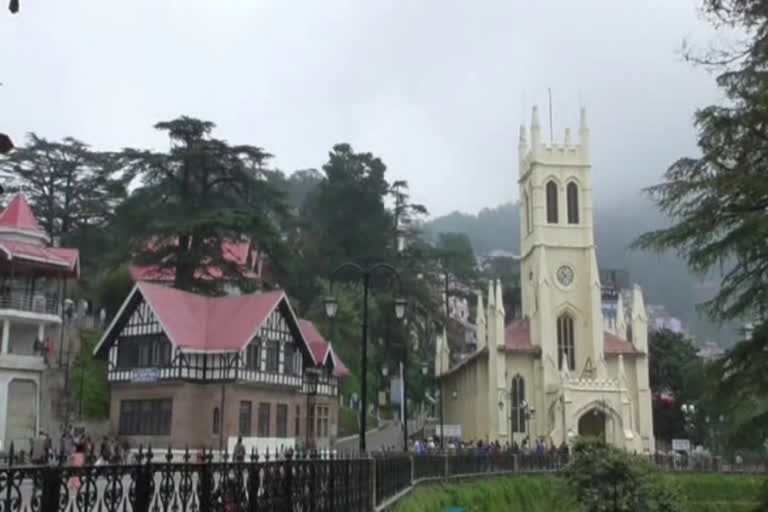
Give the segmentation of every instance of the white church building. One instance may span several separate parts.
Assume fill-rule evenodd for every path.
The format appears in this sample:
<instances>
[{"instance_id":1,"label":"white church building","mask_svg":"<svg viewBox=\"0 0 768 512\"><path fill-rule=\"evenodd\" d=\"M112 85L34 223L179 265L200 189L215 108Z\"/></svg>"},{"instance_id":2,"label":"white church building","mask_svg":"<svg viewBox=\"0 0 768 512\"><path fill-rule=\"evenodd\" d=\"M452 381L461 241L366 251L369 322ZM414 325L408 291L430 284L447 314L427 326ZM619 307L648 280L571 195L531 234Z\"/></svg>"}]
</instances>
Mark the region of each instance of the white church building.
<instances>
[{"instance_id":1,"label":"white church building","mask_svg":"<svg viewBox=\"0 0 768 512\"><path fill-rule=\"evenodd\" d=\"M450 355L446 342L438 341L435 365L444 393L444 424L461 425L463 440L508 442L540 439L553 444L570 443L576 436L597 436L616 446L640 453L651 453L655 450L648 368L648 328L642 292L636 284L631 291L631 308L625 308L621 293L616 294L609 315L605 314L594 242L590 136L584 109L581 113L578 145L571 142L568 129L563 144L544 144L537 110L534 106L529 143L525 127L521 127L519 147L519 180L521 203L521 259L522 319L506 324L500 281L489 283L486 305L478 293L477 322L477 350L449 367Z\"/></svg>"}]
</instances>

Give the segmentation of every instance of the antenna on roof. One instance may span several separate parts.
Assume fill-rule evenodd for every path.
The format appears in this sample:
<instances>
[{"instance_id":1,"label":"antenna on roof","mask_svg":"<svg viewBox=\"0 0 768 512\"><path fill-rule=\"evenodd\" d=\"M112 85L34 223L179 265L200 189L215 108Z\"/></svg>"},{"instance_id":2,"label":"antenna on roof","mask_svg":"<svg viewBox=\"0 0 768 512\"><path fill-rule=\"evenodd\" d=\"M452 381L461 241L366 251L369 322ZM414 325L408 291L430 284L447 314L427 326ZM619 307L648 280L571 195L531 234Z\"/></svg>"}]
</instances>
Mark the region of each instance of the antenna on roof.
<instances>
[{"instance_id":1,"label":"antenna on roof","mask_svg":"<svg viewBox=\"0 0 768 512\"><path fill-rule=\"evenodd\" d=\"M552 118L553 120L552 107L552 99L551 88L548 88L549 104L549 113L550 143L554 145L553 134L553 123Z\"/></svg>"}]
</instances>

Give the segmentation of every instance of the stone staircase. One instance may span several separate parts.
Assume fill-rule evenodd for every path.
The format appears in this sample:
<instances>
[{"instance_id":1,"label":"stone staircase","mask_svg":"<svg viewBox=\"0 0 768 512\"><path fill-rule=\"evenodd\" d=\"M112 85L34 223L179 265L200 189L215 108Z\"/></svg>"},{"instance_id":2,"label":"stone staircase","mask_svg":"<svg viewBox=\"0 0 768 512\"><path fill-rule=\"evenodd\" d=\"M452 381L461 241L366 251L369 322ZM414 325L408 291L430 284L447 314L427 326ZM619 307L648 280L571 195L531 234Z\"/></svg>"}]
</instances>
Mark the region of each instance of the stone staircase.
<instances>
[{"instance_id":1,"label":"stone staircase","mask_svg":"<svg viewBox=\"0 0 768 512\"><path fill-rule=\"evenodd\" d=\"M61 327L64 333L57 328L54 340L56 348L53 359L43 373L41 381L40 408L40 426L41 430L53 436L57 435L61 426L72 422L77 412L77 400L69 385L70 375L80 353L81 344L79 323L75 321Z\"/></svg>"}]
</instances>

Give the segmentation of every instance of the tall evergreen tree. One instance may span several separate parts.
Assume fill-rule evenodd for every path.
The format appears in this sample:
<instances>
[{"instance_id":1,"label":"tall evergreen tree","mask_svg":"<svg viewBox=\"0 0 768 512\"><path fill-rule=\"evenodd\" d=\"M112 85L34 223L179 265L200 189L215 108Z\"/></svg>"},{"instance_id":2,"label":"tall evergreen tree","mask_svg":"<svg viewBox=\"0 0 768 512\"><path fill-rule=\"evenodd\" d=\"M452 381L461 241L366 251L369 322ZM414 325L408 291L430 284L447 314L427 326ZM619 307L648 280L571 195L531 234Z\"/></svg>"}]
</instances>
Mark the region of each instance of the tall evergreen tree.
<instances>
[{"instance_id":1,"label":"tall evergreen tree","mask_svg":"<svg viewBox=\"0 0 768 512\"><path fill-rule=\"evenodd\" d=\"M696 271L705 272L720 265L728 269L724 274L720 291L707 305L707 312L719 319L729 319L752 313L764 318L768 311L768 142L768 36L768 0L705 0L705 12L722 23L744 30L753 37L738 53L722 53L702 59L705 63L720 65L722 70L716 80L727 98L722 104L709 106L696 112L695 119L701 156L680 158L666 172L664 182L648 189L655 202L674 221L670 227L643 234L634 244L638 247L659 250L674 249L686 257L689 265Z\"/></svg>"},{"instance_id":2,"label":"tall evergreen tree","mask_svg":"<svg viewBox=\"0 0 768 512\"><path fill-rule=\"evenodd\" d=\"M18 148L0 163L0 172L17 176L24 187L24 191L42 227L53 240L59 240L63 246L79 247L80 251L80 261L86 286L98 273L103 265L103 255L111 243L108 233L105 229L111 221L116 207L127 195L127 186L131 178L130 174L120 169L112 154L94 151L86 144L73 138L65 138L60 141L50 141L31 133L24 147Z\"/></svg>"},{"instance_id":3,"label":"tall evergreen tree","mask_svg":"<svg viewBox=\"0 0 768 512\"><path fill-rule=\"evenodd\" d=\"M42 227L52 239L62 237L87 227L103 227L109 219L116 201L120 201L125 196L125 186L131 177L120 173L110 155L92 151L88 145L71 137L58 141L50 141L31 132L24 147L18 148L0 163L0 171L18 176L25 187L24 191L34 210Z\"/></svg>"},{"instance_id":4,"label":"tall evergreen tree","mask_svg":"<svg viewBox=\"0 0 768 512\"><path fill-rule=\"evenodd\" d=\"M319 275L327 275L339 264L349 260L364 263L391 259L394 249L391 236L393 223L391 214L385 206L385 198L389 192L389 185L385 177L386 167L382 160L370 153L356 153L349 144L336 144L329 155L329 161L322 167L326 177L314 190L307 199L305 214L310 220L306 241Z\"/></svg>"},{"instance_id":5,"label":"tall evergreen tree","mask_svg":"<svg viewBox=\"0 0 768 512\"><path fill-rule=\"evenodd\" d=\"M756 318L762 324L768 317L768 70L768 0L703 0L704 12L719 26L725 26L745 37L735 50L718 50L702 57L692 57L694 61L720 69L717 81L725 96L724 102L698 110L695 119L701 156L680 158L667 170L664 182L648 190L658 205L673 221L670 227L643 234L634 246L657 250L672 249L685 256L691 268L702 273L721 266L725 269L719 293L705 305L708 313L716 319ZM727 417L737 423L734 433L765 435L768 431L768 383L764 377L768 371L764 354L768 331L764 327L756 329L752 338L741 343L717 365L723 401L731 410Z\"/></svg>"},{"instance_id":6,"label":"tall evergreen tree","mask_svg":"<svg viewBox=\"0 0 768 512\"><path fill-rule=\"evenodd\" d=\"M248 283L243 268L227 256L223 248L224 243L252 239L279 270L287 255L282 250L282 227L287 215L283 194L265 178L266 167L271 155L259 147L248 145L230 145L223 140L212 137L213 123L188 117L181 117L174 120L156 124L155 128L168 134L172 147L167 153L126 149L122 155L123 162L141 181L141 185L121 207L118 227L123 239L131 241L129 250L136 263L157 266L159 271L171 271L174 276L174 286L181 289L218 295L226 282L246 287Z\"/></svg>"}]
</instances>

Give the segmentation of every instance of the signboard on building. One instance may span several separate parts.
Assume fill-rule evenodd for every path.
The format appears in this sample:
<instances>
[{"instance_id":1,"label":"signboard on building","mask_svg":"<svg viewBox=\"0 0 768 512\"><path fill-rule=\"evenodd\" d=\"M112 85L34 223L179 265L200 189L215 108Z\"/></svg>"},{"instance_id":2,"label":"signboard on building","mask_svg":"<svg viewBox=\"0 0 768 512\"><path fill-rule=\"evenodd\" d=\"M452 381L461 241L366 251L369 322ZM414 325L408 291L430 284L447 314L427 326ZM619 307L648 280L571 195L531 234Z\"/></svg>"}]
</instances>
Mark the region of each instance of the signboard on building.
<instances>
[{"instance_id":1,"label":"signboard on building","mask_svg":"<svg viewBox=\"0 0 768 512\"><path fill-rule=\"evenodd\" d=\"M444 424L442 430L443 434L446 439L462 439L462 430L461 425L452 425ZM435 425L425 426L425 434L429 435L433 435L439 438L441 431L440 424Z\"/></svg>"},{"instance_id":2,"label":"signboard on building","mask_svg":"<svg viewBox=\"0 0 768 512\"><path fill-rule=\"evenodd\" d=\"M132 370L131 377L131 383L154 383L158 381L160 377L160 368L137 368Z\"/></svg>"},{"instance_id":3,"label":"signboard on building","mask_svg":"<svg viewBox=\"0 0 768 512\"><path fill-rule=\"evenodd\" d=\"M690 440L686 439L672 439L672 447L673 451L677 452L681 452L690 453L691 451L691 445Z\"/></svg>"}]
</instances>

